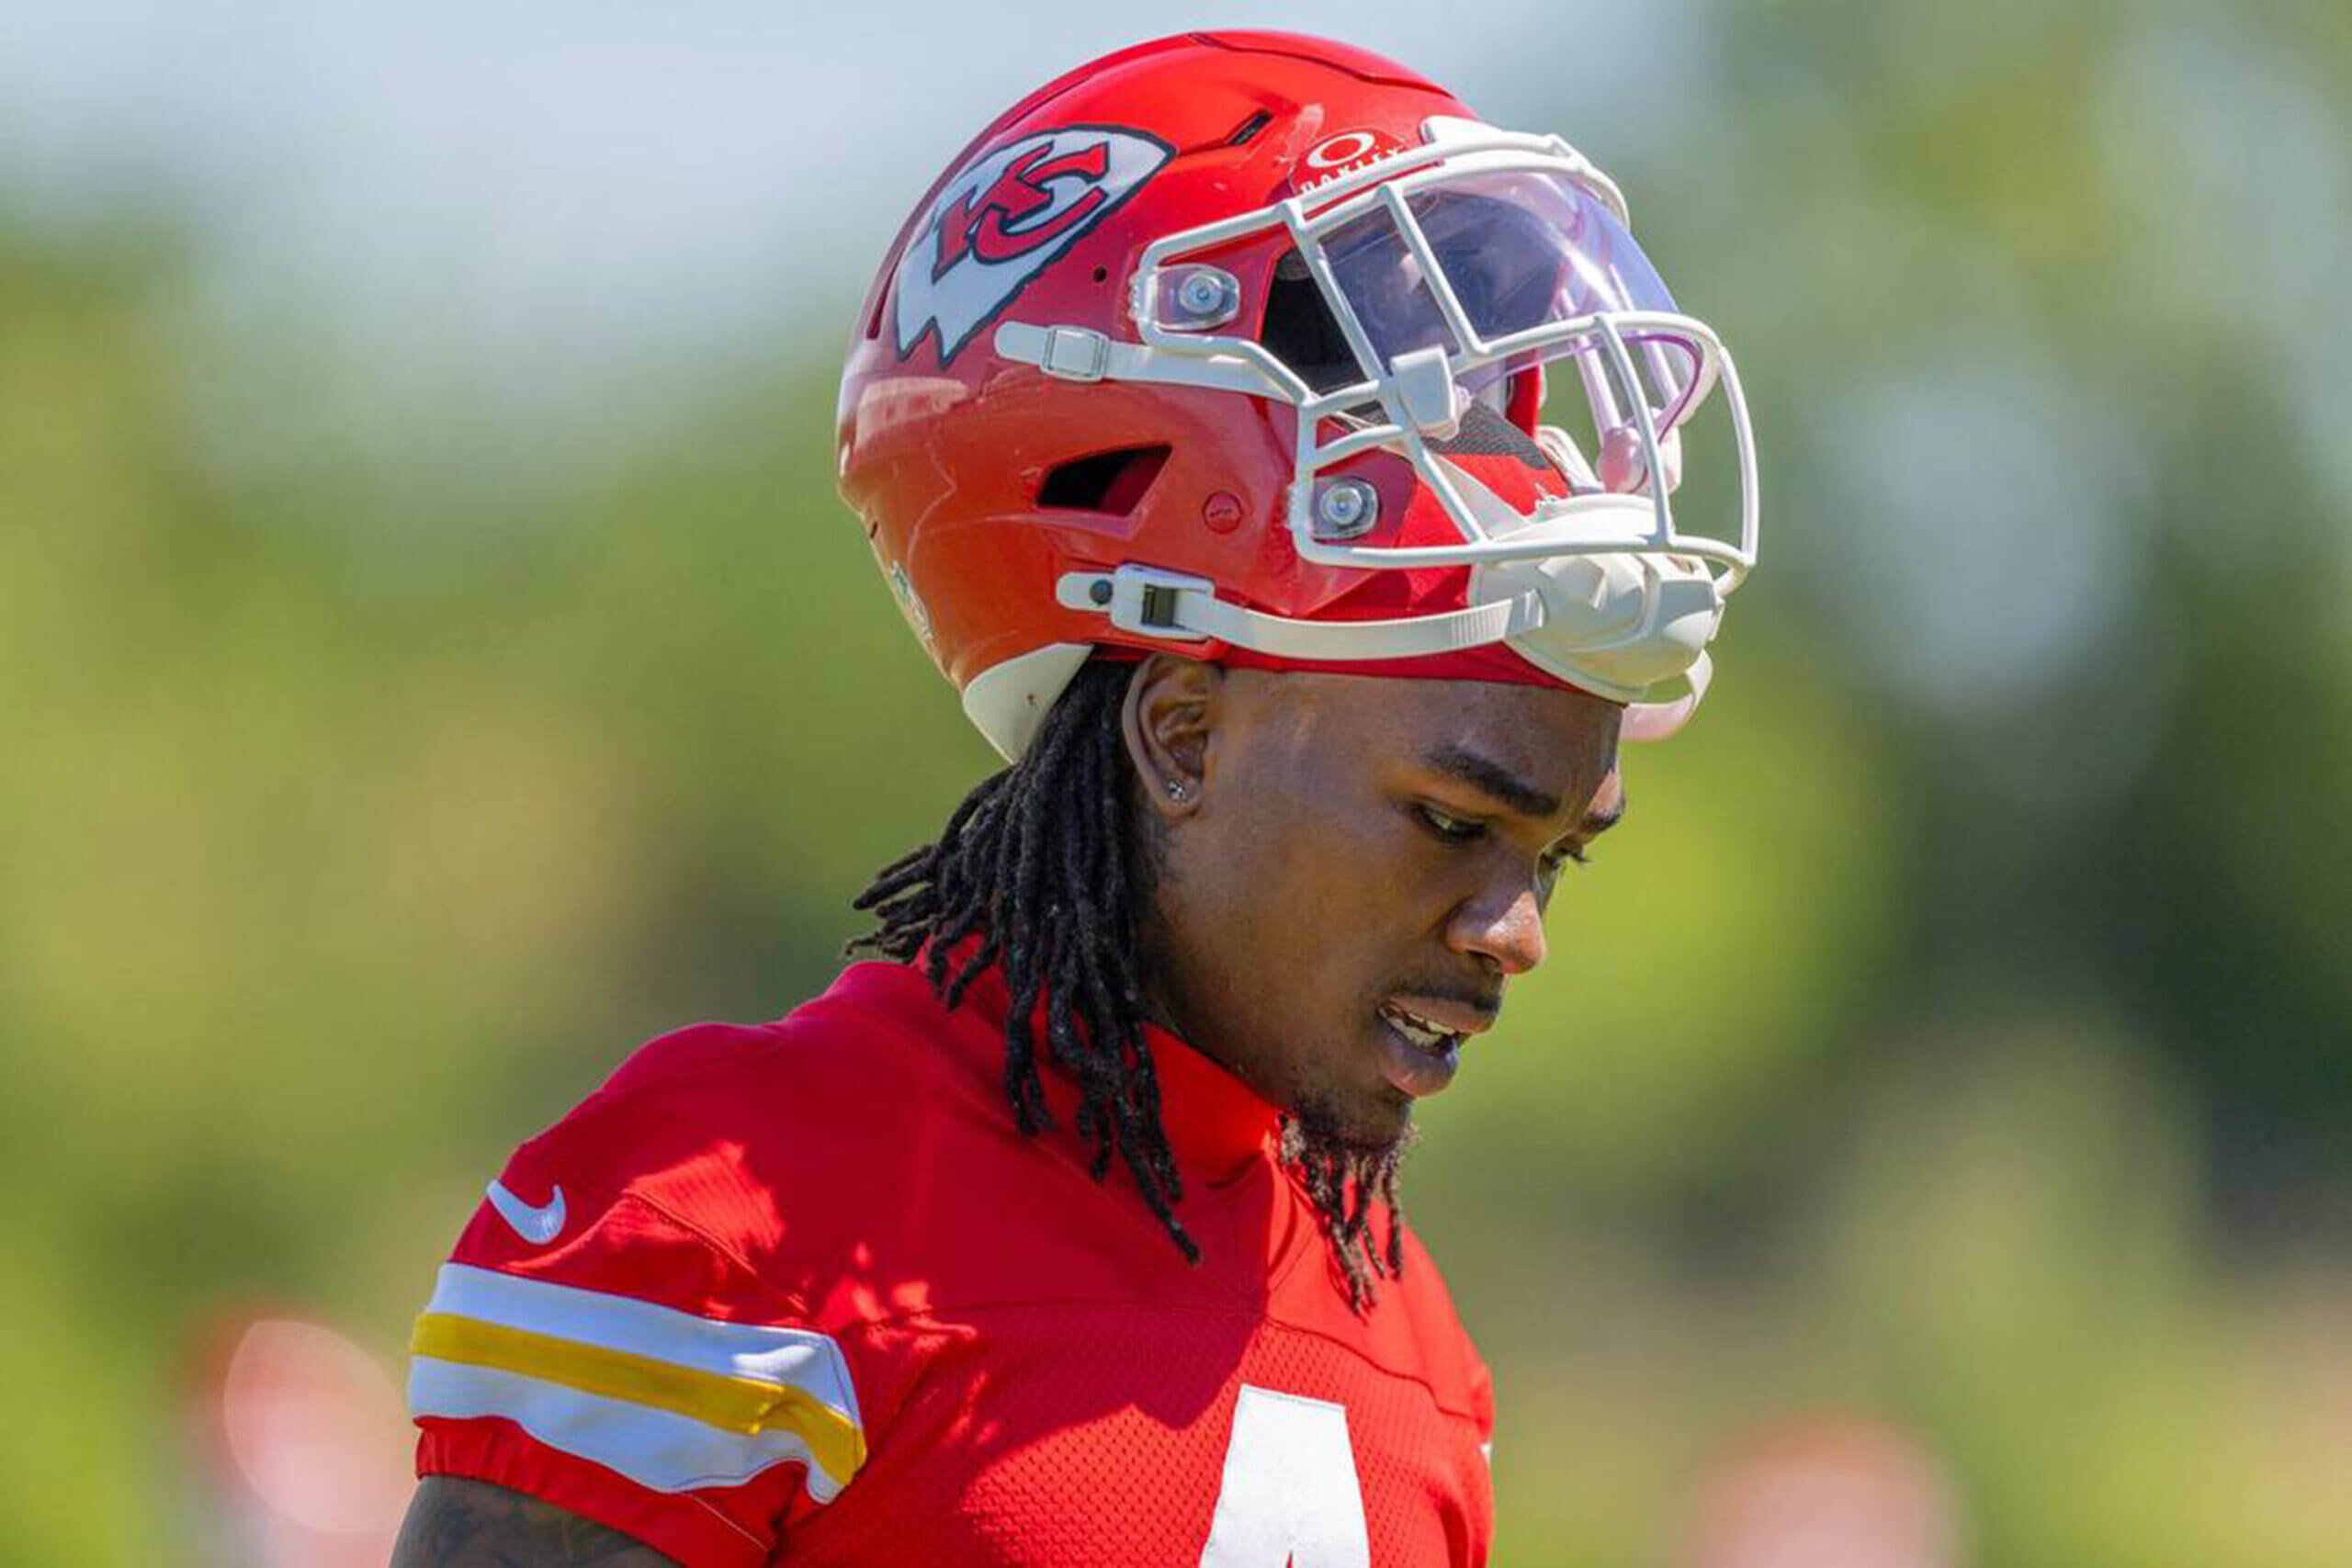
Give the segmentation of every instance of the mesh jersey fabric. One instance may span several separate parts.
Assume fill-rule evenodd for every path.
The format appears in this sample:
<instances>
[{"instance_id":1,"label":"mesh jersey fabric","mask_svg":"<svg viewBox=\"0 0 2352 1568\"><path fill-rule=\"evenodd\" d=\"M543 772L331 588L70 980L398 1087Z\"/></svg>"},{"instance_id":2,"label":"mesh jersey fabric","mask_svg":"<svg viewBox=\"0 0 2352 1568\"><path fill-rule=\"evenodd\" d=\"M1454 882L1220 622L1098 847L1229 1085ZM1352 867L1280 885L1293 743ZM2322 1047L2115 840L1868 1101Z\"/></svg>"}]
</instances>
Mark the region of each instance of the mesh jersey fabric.
<instances>
[{"instance_id":1,"label":"mesh jersey fabric","mask_svg":"<svg viewBox=\"0 0 2352 1568\"><path fill-rule=\"evenodd\" d=\"M991 973L950 1013L911 966L865 962L782 1021L693 1027L649 1043L571 1114L517 1150L461 1235L417 1329L410 1381L421 1474L477 1478L529 1493L641 1540L689 1567L943 1563L1031 1568L1483 1563L1491 1536L1490 1384L1428 1256L1408 1235L1405 1273L1362 1319L1352 1314L1304 1190L1276 1158L1277 1112L1222 1068L1170 1034L1150 1034L1170 1138L1186 1185L1179 1212L1204 1255L1188 1266L1121 1171L1098 1183L1069 1127L1077 1094L1049 1068L1046 1087L1060 1129L1024 1138L1001 1091L1005 989Z\"/></svg>"}]
</instances>

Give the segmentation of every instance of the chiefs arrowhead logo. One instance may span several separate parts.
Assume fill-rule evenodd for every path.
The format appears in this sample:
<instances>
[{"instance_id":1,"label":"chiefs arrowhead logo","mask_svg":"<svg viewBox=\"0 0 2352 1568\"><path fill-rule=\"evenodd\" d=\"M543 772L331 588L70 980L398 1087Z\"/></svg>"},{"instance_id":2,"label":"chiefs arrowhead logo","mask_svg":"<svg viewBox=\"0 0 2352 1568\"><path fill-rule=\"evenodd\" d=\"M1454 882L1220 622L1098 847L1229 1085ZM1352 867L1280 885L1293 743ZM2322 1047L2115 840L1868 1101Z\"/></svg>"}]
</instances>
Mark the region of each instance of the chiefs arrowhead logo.
<instances>
[{"instance_id":1,"label":"chiefs arrowhead logo","mask_svg":"<svg viewBox=\"0 0 2352 1568\"><path fill-rule=\"evenodd\" d=\"M1173 149L1146 133L1104 128L1077 127L1035 134L993 149L946 181L899 262L894 279L896 344L902 359L928 332L936 332L943 364L950 360L1037 275L1166 163Z\"/></svg>"}]
</instances>

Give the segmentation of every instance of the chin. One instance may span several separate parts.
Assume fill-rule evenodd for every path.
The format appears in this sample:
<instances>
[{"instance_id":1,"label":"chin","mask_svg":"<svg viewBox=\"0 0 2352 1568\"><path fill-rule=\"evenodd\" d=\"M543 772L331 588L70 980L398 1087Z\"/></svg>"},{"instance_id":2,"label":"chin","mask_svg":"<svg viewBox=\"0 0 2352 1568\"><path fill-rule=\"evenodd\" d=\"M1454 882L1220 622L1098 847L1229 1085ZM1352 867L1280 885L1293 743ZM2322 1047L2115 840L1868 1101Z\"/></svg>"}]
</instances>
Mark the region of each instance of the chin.
<instances>
[{"instance_id":1,"label":"chin","mask_svg":"<svg viewBox=\"0 0 2352 1568\"><path fill-rule=\"evenodd\" d=\"M1410 1098L1385 1089L1367 1094L1307 1093L1297 1098L1290 1112L1305 1141L1328 1149L1368 1156L1385 1155L1402 1147L1413 1134L1413 1104Z\"/></svg>"}]
</instances>

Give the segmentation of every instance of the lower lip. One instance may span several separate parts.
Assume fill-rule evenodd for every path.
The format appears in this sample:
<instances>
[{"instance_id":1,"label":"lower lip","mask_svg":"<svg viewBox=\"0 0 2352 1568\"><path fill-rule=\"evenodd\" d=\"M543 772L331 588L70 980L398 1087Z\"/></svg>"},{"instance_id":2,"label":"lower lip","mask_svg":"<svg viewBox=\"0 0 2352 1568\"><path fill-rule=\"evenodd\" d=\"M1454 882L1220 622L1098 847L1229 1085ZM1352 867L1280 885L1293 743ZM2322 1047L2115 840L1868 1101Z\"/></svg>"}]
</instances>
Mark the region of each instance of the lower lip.
<instances>
[{"instance_id":1,"label":"lower lip","mask_svg":"<svg viewBox=\"0 0 2352 1568\"><path fill-rule=\"evenodd\" d=\"M1392 1086L1410 1098L1425 1098L1443 1090L1452 1082L1459 1067L1459 1043L1458 1039L1435 1051L1425 1049L1402 1034L1385 1016L1375 1015L1384 1047L1382 1066L1384 1076Z\"/></svg>"}]
</instances>

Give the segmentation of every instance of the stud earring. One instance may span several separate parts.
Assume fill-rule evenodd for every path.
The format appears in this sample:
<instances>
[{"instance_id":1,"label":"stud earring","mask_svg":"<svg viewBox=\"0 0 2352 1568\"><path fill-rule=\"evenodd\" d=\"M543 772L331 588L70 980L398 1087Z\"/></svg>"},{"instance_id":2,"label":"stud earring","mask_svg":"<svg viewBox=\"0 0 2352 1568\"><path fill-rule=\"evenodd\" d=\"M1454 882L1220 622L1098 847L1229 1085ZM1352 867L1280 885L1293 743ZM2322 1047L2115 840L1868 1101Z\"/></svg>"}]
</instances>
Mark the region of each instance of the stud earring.
<instances>
[{"instance_id":1,"label":"stud earring","mask_svg":"<svg viewBox=\"0 0 2352 1568\"><path fill-rule=\"evenodd\" d=\"M1170 778L1166 783L1167 792L1170 799L1180 803L1186 799L1188 793L1187 785L1180 779Z\"/></svg>"}]
</instances>

